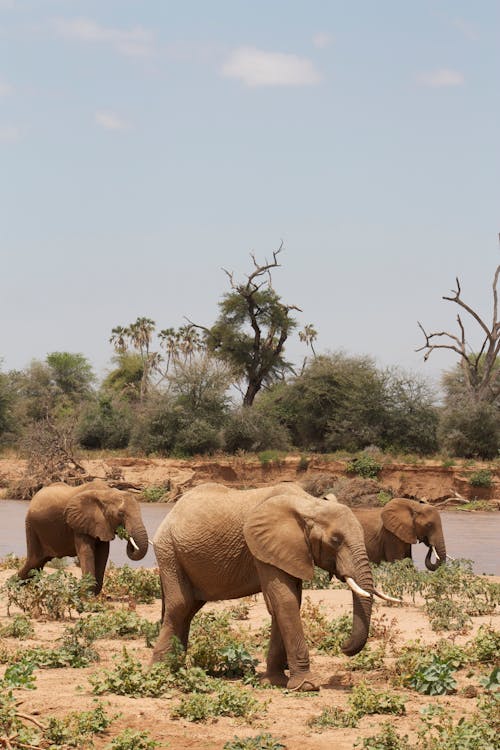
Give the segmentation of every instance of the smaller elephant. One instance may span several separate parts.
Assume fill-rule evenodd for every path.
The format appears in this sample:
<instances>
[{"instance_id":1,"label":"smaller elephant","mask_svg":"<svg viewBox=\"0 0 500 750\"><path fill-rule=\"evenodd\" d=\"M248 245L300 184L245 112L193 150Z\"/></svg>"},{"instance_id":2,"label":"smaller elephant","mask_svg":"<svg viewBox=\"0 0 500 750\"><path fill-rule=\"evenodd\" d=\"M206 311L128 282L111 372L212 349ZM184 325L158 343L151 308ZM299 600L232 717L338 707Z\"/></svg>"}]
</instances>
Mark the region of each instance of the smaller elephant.
<instances>
[{"instance_id":1,"label":"smaller elephant","mask_svg":"<svg viewBox=\"0 0 500 750\"><path fill-rule=\"evenodd\" d=\"M354 508L353 512L363 528L368 557L371 562L393 561L412 557L411 545L422 541L429 549L425 559L426 568L433 571L446 561L446 549L439 512L428 503L404 498L394 498L382 508ZM433 550L437 561L432 562Z\"/></svg>"},{"instance_id":2,"label":"smaller elephant","mask_svg":"<svg viewBox=\"0 0 500 750\"><path fill-rule=\"evenodd\" d=\"M128 533L127 554L131 560L141 560L146 554L148 547L148 536L141 517L140 505L130 493L111 488L99 479L76 487L60 482L45 486L32 497L25 521L27 548L27 559L25 565L17 572L20 579L26 579L32 570L41 570L49 560L66 556L78 556L83 576L88 573L95 578L95 595L101 591L109 550L109 542L114 538L118 527L123 526Z\"/></svg>"}]
</instances>

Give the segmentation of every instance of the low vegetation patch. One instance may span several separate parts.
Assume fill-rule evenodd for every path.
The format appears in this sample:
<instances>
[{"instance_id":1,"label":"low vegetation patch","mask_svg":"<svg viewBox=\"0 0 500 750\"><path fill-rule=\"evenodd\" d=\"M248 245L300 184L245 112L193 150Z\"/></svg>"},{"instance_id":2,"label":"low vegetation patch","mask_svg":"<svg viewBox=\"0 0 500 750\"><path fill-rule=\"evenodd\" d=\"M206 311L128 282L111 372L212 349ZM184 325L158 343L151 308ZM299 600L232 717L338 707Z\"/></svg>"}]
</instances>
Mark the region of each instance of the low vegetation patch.
<instances>
[{"instance_id":1,"label":"low vegetation patch","mask_svg":"<svg viewBox=\"0 0 500 750\"><path fill-rule=\"evenodd\" d=\"M75 613L82 612L87 604L93 600L94 579L88 575L79 579L64 570L51 574L47 574L42 571L34 571L27 581L22 581L16 576L10 577L0 591L5 592L7 596L7 613L10 614L10 609L14 606L36 618L43 617L47 619L60 620L66 616L70 617Z\"/></svg>"},{"instance_id":2,"label":"low vegetation patch","mask_svg":"<svg viewBox=\"0 0 500 750\"><path fill-rule=\"evenodd\" d=\"M128 601L132 600L136 602L145 603L150 603L157 599L161 599L161 587L158 569L151 570L146 568L132 568L126 564L120 567L110 564L107 569L104 580L103 595L114 600Z\"/></svg>"}]
</instances>

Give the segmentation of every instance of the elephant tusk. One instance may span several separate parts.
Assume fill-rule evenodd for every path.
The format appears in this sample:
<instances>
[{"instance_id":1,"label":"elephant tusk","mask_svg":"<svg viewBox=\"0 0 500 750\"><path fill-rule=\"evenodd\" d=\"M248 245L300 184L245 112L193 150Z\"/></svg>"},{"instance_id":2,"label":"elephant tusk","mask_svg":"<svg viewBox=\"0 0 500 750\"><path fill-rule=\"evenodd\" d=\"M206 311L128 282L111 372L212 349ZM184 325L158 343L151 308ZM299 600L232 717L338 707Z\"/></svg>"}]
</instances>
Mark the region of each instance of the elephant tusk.
<instances>
[{"instance_id":1,"label":"elephant tusk","mask_svg":"<svg viewBox=\"0 0 500 750\"><path fill-rule=\"evenodd\" d=\"M369 593L363 589L350 577L345 577L345 581L352 591L356 593L360 596L366 598L372 598L372 594Z\"/></svg>"},{"instance_id":2,"label":"elephant tusk","mask_svg":"<svg viewBox=\"0 0 500 750\"><path fill-rule=\"evenodd\" d=\"M152 546L154 546L152 541L148 538L148 544Z\"/></svg>"},{"instance_id":3,"label":"elephant tusk","mask_svg":"<svg viewBox=\"0 0 500 750\"><path fill-rule=\"evenodd\" d=\"M139 548L132 536L129 536L129 540L132 545L136 551L139 551Z\"/></svg>"},{"instance_id":4,"label":"elephant tusk","mask_svg":"<svg viewBox=\"0 0 500 750\"><path fill-rule=\"evenodd\" d=\"M390 596L375 589L374 588L373 594L383 600L396 603L403 603L403 600Z\"/></svg>"},{"instance_id":5,"label":"elephant tusk","mask_svg":"<svg viewBox=\"0 0 500 750\"><path fill-rule=\"evenodd\" d=\"M436 547L432 547L432 549L437 560L440 561L441 559L438 554L435 548Z\"/></svg>"}]
</instances>

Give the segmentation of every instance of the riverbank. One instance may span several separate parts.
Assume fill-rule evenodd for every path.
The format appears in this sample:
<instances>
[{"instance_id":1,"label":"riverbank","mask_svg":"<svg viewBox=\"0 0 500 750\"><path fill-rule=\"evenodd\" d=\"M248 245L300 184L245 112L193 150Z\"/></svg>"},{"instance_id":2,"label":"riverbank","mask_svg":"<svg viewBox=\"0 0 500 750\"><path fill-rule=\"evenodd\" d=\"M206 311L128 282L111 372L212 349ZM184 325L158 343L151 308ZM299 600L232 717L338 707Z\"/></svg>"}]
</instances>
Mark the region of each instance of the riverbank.
<instances>
[{"instance_id":1,"label":"riverbank","mask_svg":"<svg viewBox=\"0 0 500 750\"><path fill-rule=\"evenodd\" d=\"M109 455L89 455L79 461L89 475L128 485L139 490L151 491L164 501L174 500L188 488L203 482L218 482L235 487L256 487L280 481L298 481L307 488L317 485L321 491L335 485L339 480L351 479L357 475L349 470L350 458L340 459L322 455L303 456L299 455L280 456L269 453L269 455L222 456L187 459L149 458ZM469 502L484 510L500 510L500 464L493 462L486 464L480 462L458 461L452 464L435 460L393 461L385 458L380 460L381 468L375 478L379 489L395 496L412 497L448 507L462 506ZM9 489L23 478L27 462L14 456L0 457L0 497L9 497ZM489 486L477 484L479 472L487 472Z\"/></svg>"}]
</instances>

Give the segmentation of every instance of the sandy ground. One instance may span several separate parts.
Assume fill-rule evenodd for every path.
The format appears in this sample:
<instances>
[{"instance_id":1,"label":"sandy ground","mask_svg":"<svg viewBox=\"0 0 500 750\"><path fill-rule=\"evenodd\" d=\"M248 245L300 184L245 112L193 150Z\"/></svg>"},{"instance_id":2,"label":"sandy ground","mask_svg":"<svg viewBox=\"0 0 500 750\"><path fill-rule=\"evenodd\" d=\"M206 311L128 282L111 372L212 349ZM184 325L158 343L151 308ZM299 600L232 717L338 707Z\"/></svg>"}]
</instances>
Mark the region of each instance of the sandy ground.
<instances>
[{"instance_id":1,"label":"sandy ground","mask_svg":"<svg viewBox=\"0 0 500 750\"><path fill-rule=\"evenodd\" d=\"M180 693L167 698L134 698L112 695L103 696L111 713L121 712L121 717L113 722L105 736L96 738L95 747L101 748L126 727L147 731L171 750L221 750L226 742L235 736L248 737L268 732L291 750L351 750L356 740L375 734L383 723L389 719L399 732L415 737L421 708L434 702L456 710L457 717L475 712L476 702L460 693L465 685L478 685L479 673L491 672L491 668L457 671L458 693L453 695L431 698L407 689L392 686L387 671L353 672L346 670L347 656L331 657L312 648L311 652L313 669L320 675L321 687L317 694L296 694L282 690L245 687L263 704L259 717L250 725L239 719L222 717L213 722L200 724L171 718L172 707L180 702ZM62 716L72 710L92 708L93 698L88 680L89 674L111 664L113 655L119 654L124 644L144 664L148 663L151 653L141 638L133 641L97 640L96 645L101 658L101 663L82 669L36 669L36 690L15 692L21 703L19 710L42 719L50 715ZM367 716L361 719L356 729L327 729L318 733L307 726L308 719L318 715L327 707L346 707L351 687L364 680L375 689L396 692L407 699L405 716ZM419 637L431 647L440 637L449 637L459 643L466 643L482 623L491 623L498 628L498 616L475 617L472 630L466 635L437 634L432 631L420 605L391 606L375 604L372 622L388 625L394 645L389 648L386 667L390 667L393 651L397 652L403 643ZM305 591L305 600L319 605L328 617L336 617L351 610L348 590L330 589ZM35 640L22 642L12 638L0 639L0 645L15 649L22 645L50 645L71 621L60 622L37 620ZM234 622L234 627L253 630L268 622L269 618L260 595L250 600L249 620ZM157 601L150 605L137 605L137 613L153 621L160 619L161 602ZM0 626L8 622L5 595L0 597ZM206 606L217 609L231 607L235 602L222 602ZM13 571L0 571L1 585ZM262 672L264 653L256 653L259 658L258 672ZM371 646L377 646L381 641L371 638ZM126 603L114 604L118 607L127 607ZM0 675L5 668L0 664Z\"/></svg>"}]
</instances>

